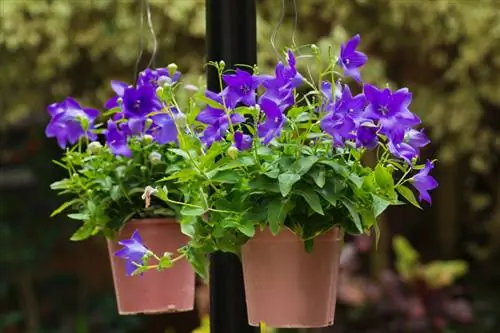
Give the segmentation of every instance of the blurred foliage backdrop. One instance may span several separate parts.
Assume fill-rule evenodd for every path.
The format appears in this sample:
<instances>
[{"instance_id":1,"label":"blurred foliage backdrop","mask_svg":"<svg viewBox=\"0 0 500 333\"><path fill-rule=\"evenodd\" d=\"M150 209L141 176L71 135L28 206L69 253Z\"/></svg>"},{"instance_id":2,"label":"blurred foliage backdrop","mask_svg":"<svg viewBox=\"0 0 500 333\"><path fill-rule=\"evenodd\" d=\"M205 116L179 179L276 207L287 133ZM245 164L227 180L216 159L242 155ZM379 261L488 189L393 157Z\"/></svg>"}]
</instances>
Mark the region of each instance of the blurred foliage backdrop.
<instances>
[{"instance_id":1,"label":"blurred foliage backdrop","mask_svg":"<svg viewBox=\"0 0 500 333\"><path fill-rule=\"evenodd\" d=\"M500 257L500 12L500 1L493 0L259 0L258 5L258 22L259 66L268 68L277 60L270 38L284 14L276 43L280 47L313 43L320 45L336 45L357 32L362 36L362 48L372 58L363 72L364 80L398 87L406 85L414 92L413 111L421 115L434 144L432 149L440 159L436 173L441 186L434 194L434 206L424 212L399 208L383 217L382 226L385 232L378 251L370 254L367 266L373 278L391 265L391 234L404 233L421 253L424 260L466 258L473 268L466 281L474 302L483 299L482 293L492 296L500 293L495 287L500 271L494 264ZM0 164L3 170L25 167L35 176L33 182L24 186L0 185L0 258L1 274L0 296L1 330L12 322L23 322L34 332L41 327L46 332L77 332L73 329L65 330L61 319L45 327L41 322L50 301L43 296L42 276L47 274L47 269L65 251L89 253L94 244L71 244L63 238L74 228L72 224L48 220L49 211L58 204L46 186L59 175L50 161L58 153L54 143L43 138L47 104L71 95L87 105L99 107L111 93L109 79L133 81L142 33L145 51L140 67L144 67L149 60L152 41L146 25L140 28L140 1L114 0L0 0L0 131L1 145ZM149 0L159 48L155 60L157 67L175 61L192 83L203 82L205 9L202 0ZM66 260L75 272L66 267L61 271L74 273L86 282L103 270L108 274L106 258L74 258L66 254ZM109 333L112 326L118 332L134 331L134 325L113 323L114 310L112 305L106 318L92 319L102 325L82 323L77 315L70 323L80 323L78 332L86 332L89 326ZM77 313L86 313L92 301L81 301ZM9 307L5 300L19 299L19 307ZM497 324L488 318L488 328ZM0 177L7 178L4 170Z\"/></svg>"}]
</instances>

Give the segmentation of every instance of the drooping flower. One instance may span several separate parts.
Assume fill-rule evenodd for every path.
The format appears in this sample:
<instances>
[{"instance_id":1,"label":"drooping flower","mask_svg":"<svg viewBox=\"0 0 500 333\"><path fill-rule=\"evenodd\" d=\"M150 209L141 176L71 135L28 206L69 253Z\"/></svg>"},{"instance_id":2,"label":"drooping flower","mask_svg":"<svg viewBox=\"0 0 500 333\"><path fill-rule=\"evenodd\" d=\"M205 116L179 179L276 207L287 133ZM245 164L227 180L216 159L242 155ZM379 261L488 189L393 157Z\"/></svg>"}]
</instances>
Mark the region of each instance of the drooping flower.
<instances>
[{"instance_id":1,"label":"drooping flower","mask_svg":"<svg viewBox=\"0 0 500 333\"><path fill-rule=\"evenodd\" d=\"M47 110L51 117L51 119L45 130L46 137L55 137L60 147L65 148L69 144L73 145L82 137L86 136L91 140L96 140L97 135L91 131L94 127L94 121L100 115L98 110L87 108L82 108L78 102L69 96L63 101L58 103L54 103L48 106Z\"/></svg>"},{"instance_id":2,"label":"drooping flower","mask_svg":"<svg viewBox=\"0 0 500 333\"><path fill-rule=\"evenodd\" d=\"M431 198L428 191L432 190L438 187L438 183L433 177L428 174L435 166L428 160L424 168L420 170L417 174L410 179L410 181L419 193L419 200L428 202L430 204L432 203Z\"/></svg>"},{"instance_id":3,"label":"drooping flower","mask_svg":"<svg viewBox=\"0 0 500 333\"><path fill-rule=\"evenodd\" d=\"M104 107L107 109L111 109L119 106L119 102L118 104L119 99L123 98L125 91L129 86L128 84L120 81L112 80L111 82L111 86L113 90L116 94L117 95L111 98L105 103Z\"/></svg>"},{"instance_id":4,"label":"drooping flower","mask_svg":"<svg viewBox=\"0 0 500 333\"><path fill-rule=\"evenodd\" d=\"M234 146L240 151L249 150L252 146L252 136L250 135L244 134L238 131L234 133Z\"/></svg>"},{"instance_id":5,"label":"drooping flower","mask_svg":"<svg viewBox=\"0 0 500 333\"><path fill-rule=\"evenodd\" d=\"M347 77L351 77L358 82L361 82L361 78L359 68L363 66L367 61L367 56L363 53L356 50L357 47L360 41L360 37L358 33L345 44L341 44L340 55L338 61L339 66L344 70L344 75Z\"/></svg>"},{"instance_id":6,"label":"drooping flower","mask_svg":"<svg viewBox=\"0 0 500 333\"><path fill-rule=\"evenodd\" d=\"M252 106L256 104L256 90L260 85L262 81L259 77L251 74L247 72L240 69L236 69L236 74L224 74L223 77L224 82L228 85L224 92L228 99L235 102L236 104L240 102L248 106Z\"/></svg>"},{"instance_id":7,"label":"drooping flower","mask_svg":"<svg viewBox=\"0 0 500 333\"><path fill-rule=\"evenodd\" d=\"M145 247L138 231L139 230L135 230L132 235L130 239L122 240L118 242L123 248L116 252L115 251L115 256L122 258L126 260L126 273L128 276L132 276L133 272L137 270L138 267L144 264L143 258L151 251Z\"/></svg>"},{"instance_id":8,"label":"drooping flower","mask_svg":"<svg viewBox=\"0 0 500 333\"><path fill-rule=\"evenodd\" d=\"M105 137L107 143L111 150L113 154L117 155L121 155L127 157L131 157L132 153L131 149L127 146L127 138L126 123L120 124L120 128L118 128L117 123L108 119L107 128L104 132Z\"/></svg>"},{"instance_id":9,"label":"drooping flower","mask_svg":"<svg viewBox=\"0 0 500 333\"><path fill-rule=\"evenodd\" d=\"M369 84L364 84L364 93L368 103L363 116L378 122L381 128L381 133L386 135L394 143L399 143L403 141L406 130L413 126L420 124L420 119L408 109L412 99L412 95L406 87L393 92L388 87L381 90Z\"/></svg>"},{"instance_id":10,"label":"drooping flower","mask_svg":"<svg viewBox=\"0 0 500 333\"><path fill-rule=\"evenodd\" d=\"M180 71L175 71L174 75L172 76L167 68L162 68L152 69L148 68L140 73L139 72L138 83L139 86L145 86L149 85L155 88L161 85L162 81L168 81L172 83L176 82L180 79L181 75Z\"/></svg>"},{"instance_id":11,"label":"drooping flower","mask_svg":"<svg viewBox=\"0 0 500 333\"><path fill-rule=\"evenodd\" d=\"M229 128L229 120L231 120L231 124L235 125L245 121L244 116L237 114L230 114L229 118L224 110L216 109L211 107L207 107L202 111L199 114L196 119L200 122L208 125L203 132L201 140L206 146L210 146L214 142L223 140L226 135Z\"/></svg>"},{"instance_id":12,"label":"drooping flower","mask_svg":"<svg viewBox=\"0 0 500 333\"><path fill-rule=\"evenodd\" d=\"M275 102L269 99L265 98L260 100L260 107L266 116L265 122L258 125L258 136L263 139L263 143L266 145L275 137L279 137L281 133L281 130L286 120L286 118L283 112Z\"/></svg>"}]
</instances>

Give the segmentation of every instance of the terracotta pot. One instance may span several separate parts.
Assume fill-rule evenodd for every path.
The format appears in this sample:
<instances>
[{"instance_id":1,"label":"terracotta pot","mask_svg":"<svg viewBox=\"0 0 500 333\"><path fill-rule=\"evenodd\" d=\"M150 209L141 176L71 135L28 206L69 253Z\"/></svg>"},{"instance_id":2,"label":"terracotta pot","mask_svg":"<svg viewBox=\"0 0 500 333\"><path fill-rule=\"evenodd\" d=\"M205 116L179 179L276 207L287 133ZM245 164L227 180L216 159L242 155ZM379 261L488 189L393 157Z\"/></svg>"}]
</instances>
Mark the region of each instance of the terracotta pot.
<instances>
[{"instance_id":1,"label":"terracotta pot","mask_svg":"<svg viewBox=\"0 0 500 333\"><path fill-rule=\"evenodd\" d=\"M258 326L262 322L271 327L284 328L325 327L333 324L334 320L339 263L340 259L342 233L340 229L335 228L325 234L315 238L313 250L310 254L304 251L303 241L288 229L282 231L275 237L269 230L257 231L254 237L242 247L242 258L249 323L253 326Z\"/></svg>"},{"instance_id":2,"label":"terracotta pot","mask_svg":"<svg viewBox=\"0 0 500 333\"><path fill-rule=\"evenodd\" d=\"M117 241L108 240L108 248L111 264L118 310L121 315L129 315L142 313L149 314L190 311L194 308L195 286L195 272L187 261L183 259L175 263L173 267L161 271L153 270L145 272L143 276L127 276L125 269L125 260L114 256L115 252L122 248ZM118 240L130 238L134 230L138 229L144 245L160 256L166 251L175 253L177 249L185 244L189 238L181 233L179 225L174 219L144 219L142 220L132 220L125 224L118 236Z\"/></svg>"}]
</instances>

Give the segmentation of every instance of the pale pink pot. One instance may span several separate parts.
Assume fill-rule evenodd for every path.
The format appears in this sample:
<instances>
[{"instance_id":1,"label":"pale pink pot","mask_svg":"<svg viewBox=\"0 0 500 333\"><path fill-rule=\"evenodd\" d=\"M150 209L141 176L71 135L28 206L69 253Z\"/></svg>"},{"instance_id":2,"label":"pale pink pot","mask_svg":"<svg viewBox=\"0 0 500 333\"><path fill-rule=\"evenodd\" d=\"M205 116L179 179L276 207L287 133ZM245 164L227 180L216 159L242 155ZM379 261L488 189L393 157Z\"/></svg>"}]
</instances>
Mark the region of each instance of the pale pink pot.
<instances>
[{"instance_id":1,"label":"pale pink pot","mask_svg":"<svg viewBox=\"0 0 500 333\"><path fill-rule=\"evenodd\" d=\"M125 269L125 260L114 256L115 252L122 248L117 241L108 240L108 246L118 310L121 315L144 314L153 314L169 312L181 312L193 310L195 293L195 273L189 263L184 259L177 261L172 267L162 271L152 270L145 272L143 276L127 276ZM134 231L138 229L145 246L160 256L165 252L177 253L177 249L186 244L189 238L181 233L179 224L173 219L139 219L129 221L119 233L118 240L129 239Z\"/></svg>"},{"instance_id":2,"label":"pale pink pot","mask_svg":"<svg viewBox=\"0 0 500 333\"><path fill-rule=\"evenodd\" d=\"M277 236L273 236L269 229L262 231L258 230L253 238L242 247L242 258L248 314L249 324L256 327L262 322L271 327L284 328L323 327L332 325L334 320L338 274L342 239L341 229L335 228L315 239L312 253L307 253L304 248L303 241L288 229L282 230Z\"/></svg>"}]
</instances>

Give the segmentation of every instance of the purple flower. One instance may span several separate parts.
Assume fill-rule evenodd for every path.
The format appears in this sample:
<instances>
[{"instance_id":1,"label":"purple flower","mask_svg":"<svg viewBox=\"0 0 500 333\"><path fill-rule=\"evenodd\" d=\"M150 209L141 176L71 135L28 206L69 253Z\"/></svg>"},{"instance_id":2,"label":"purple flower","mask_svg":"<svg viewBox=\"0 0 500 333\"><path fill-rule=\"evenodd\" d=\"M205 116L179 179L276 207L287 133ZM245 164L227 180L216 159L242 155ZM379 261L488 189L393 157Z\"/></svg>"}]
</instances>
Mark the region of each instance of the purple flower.
<instances>
[{"instance_id":1,"label":"purple flower","mask_svg":"<svg viewBox=\"0 0 500 333\"><path fill-rule=\"evenodd\" d=\"M95 133L91 132L94 127L94 121L100 115L98 110L87 108L82 108L79 103L72 98L68 97L62 102L52 104L48 106L47 110L51 117L51 119L45 130L46 137L55 137L60 147L65 148L68 143L72 145L76 143L81 137L86 136L91 140L96 140L97 137Z\"/></svg>"},{"instance_id":2,"label":"purple flower","mask_svg":"<svg viewBox=\"0 0 500 333\"><path fill-rule=\"evenodd\" d=\"M151 252L144 246L142 239L139 234L138 230L135 230L132 235L130 239L123 240L118 242L123 248L116 252L115 251L115 256L122 258L126 260L126 272L128 276L132 276L133 272L137 270L138 267L144 264L143 258Z\"/></svg>"},{"instance_id":3,"label":"purple flower","mask_svg":"<svg viewBox=\"0 0 500 333\"><path fill-rule=\"evenodd\" d=\"M408 165L412 165L412 159L416 157L418 157L418 153L416 149L407 143L403 142L398 143L394 143L390 141L389 140L388 145L389 150L394 157L403 159Z\"/></svg>"},{"instance_id":4,"label":"purple flower","mask_svg":"<svg viewBox=\"0 0 500 333\"><path fill-rule=\"evenodd\" d=\"M150 113L160 110L162 106L159 100L156 95L156 91L154 87L149 85L147 85L134 88L136 87L129 87L125 89L123 96L123 101L122 108L126 118L133 119L143 119Z\"/></svg>"},{"instance_id":5,"label":"purple flower","mask_svg":"<svg viewBox=\"0 0 500 333\"><path fill-rule=\"evenodd\" d=\"M342 94L342 87L339 80L336 82L334 90L332 83L328 81L323 81L321 84L320 90L322 94L323 98L322 104L320 108L320 111L324 112L328 111L332 111L334 108L334 104L336 100L341 98Z\"/></svg>"},{"instance_id":6,"label":"purple flower","mask_svg":"<svg viewBox=\"0 0 500 333\"><path fill-rule=\"evenodd\" d=\"M294 89L301 85L303 81L303 78L296 69L296 61L294 55L291 50L288 50L288 66L286 66L281 62L278 63L275 70L275 76L260 76L261 79L266 90L261 99L269 99L276 103L281 108L279 109L284 110L288 107L294 104Z\"/></svg>"},{"instance_id":7,"label":"purple flower","mask_svg":"<svg viewBox=\"0 0 500 333\"><path fill-rule=\"evenodd\" d=\"M249 150L252 146L252 136L245 134L241 132L235 132L234 135L234 146L240 151Z\"/></svg>"},{"instance_id":8,"label":"purple flower","mask_svg":"<svg viewBox=\"0 0 500 333\"><path fill-rule=\"evenodd\" d=\"M164 144L177 141L177 130L175 122L172 118L170 114L164 113L152 115L151 119L153 122L153 124L149 132L150 132L156 142L160 144Z\"/></svg>"},{"instance_id":9,"label":"purple flower","mask_svg":"<svg viewBox=\"0 0 500 333\"><path fill-rule=\"evenodd\" d=\"M389 139L395 143L403 141L405 132L408 128L419 124L421 121L416 115L409 111L408 107L411 102L412 95L407 88L400 89L394 92L387 88L380 90L369 84L364 84L364 93L369 105L366 107L364 117L377 121L381 128L381 133L389 137Z\"/></svg>"},{"instance_id":10,"label":"purple flower","mask_svg":"<svg viewBox=\"0 0 500 333\"><path fill-rule=\"evenodd\" d=\"M281 130L286 120L286 118L282 111L275 102L269 99L263 98L260 102L260 107L266 116L266 121L263 123L258 125L258 134L259 138L263 138L263 142L266 146L274 137L279 137L281 133Z\"/></svg>"},{"instance_id":11,"label":"purple flower","mask_svg":"<svg viewBox=\"0 0 500 333\"><path fill-rule=\"evenodd\" d=\"M361 82L361 76L360 78L359 68L363 66L367 61L367 56L363 53L359 51L355 51L360 41L360 37L358 33L345 44L341 44L340 56L338 60L338 64L344 71L344 75L347 77L351 77L357 81L357 82Z\"/></svg>"},{"instance_id":12,"label":"purple flower","mask_svg":"<svg viewBox=\"0 0 500 333\"><path fill-rule=\"evenodd\" d=\"M223 77L224 82L227 84L227 88L225 91L225 95L229 100L234 101L236 104L240 102L248 106L256 105L256 90L260 85L262 80L260 78L240 69L236 69L236 74L224 74Z\"/></svg>"},{"instance_id":13,"label":"purple flower","mask_svg":"<svg viewBox=\"0 0 500 333\"><path fill-rule=\"evenodd\" d=\"M345 113L347 117L351 118L355 123L359 122L362 112L363 114L366 103L366 99L363 94L359 94L353 97L351 93L350 89L348 85L344 85L341 91L341 95L335 103L335 112L340 112Z\"/></svg>"},{"instance_id":14,"label":"purple flower","mask_svg":"<svg viewBox=\"0 0 500 333\"><path fill-rule=\"evenodd\" d=\"M410 180L410 181L419 193L419 200L421 201L425 200L430 204L432 203L431 198L428 192L430 190L432 190L438 187L438 183L433 177L429 175L430 170L434 169L434 165L428 160L426 163L425 167L421 170L414 176Z\"/></svg>"},{"instance_id":15,"label":"purple flower","mask_svg":"<svg viewBox=\"0 0 500 333\"><path fill-rule=\"evenodd\" d=\"M356 141L357 147L364 147L368 149L372 149L376 147L378 143L378 139L377 135L378 129L376 125L370 122L363 122L358 126L356 134Z\"/></svg>"},{"instance_id":16,"label":"purple flower","mask_svg":"<svg viewBox=\"0 0 500 333\"><path fill-rule=\"evenodd\" d=\"M425 146L430 143L430 142L429 138L425 135L423 128L419 131L418 131L414 129L410 129L405 133L404 140L404 141L408 143L411 146L417 149Z\"/></svg>"},{"instance_id":17,"label":"purple flower","mask_svg":"<svg viewBox=\"0 0 500 333\"><path fill-rule=\"evenodd\" d=\"M177 82L180 78L181 74L179 71L175 71L175 73L172 78L168 69L166 68L162 68L152 69L148 68L140 73L139 72L138 83L139 86L147 86L149 85L155 88L157 88L162 80L169 80L173 83Z\"/></svg>"},{"instance_id":18,"label":"purple flower","mask_svg":"<svg viewBox=\"0 0 500 333\"><path fill-rule=\"evenodd\" d=\"M231 124L234 125L241 123L245 120L243 116L238 114L232 114L228 117L224 110L216 109L211 107L207 107L199 113L196 119L200 122L209 125L205 129L201 138L201 140L206 146L210 146L214 141L219 141L223 140L226 135L229 128L229 119L231 120Z\"/></svg>"},{"instance_id":19,"label":"purple flower","mask_svg":"<svg viewBox=\"0 0 500 333\"><path fill-rule=\"evenodd\" d=\"M351 118L346 116L345 113L336 110L328 113L323 118L320 123L321 128L333 138L335 146L343 146L345 141L346 140L354 138L352 132L355 128L355 122Z\"/></svg>"},{"instance_id":20,"label":"purple flower","mask_svg":"<svg viewBox=\"0 0 500 333\"><path fill-rule=\"evenodd\" d=\"M111 82L111 86L116 95L107 101L104 106L107 109L111 109L119 106L118 99L123 97L125 90L130 86L124 82L112 80Z\"/></svg>"},{"instance_id":21,"label":"purple flower","mask_svg":"<svg viewBox=\"0 0 500 333\"><path fill-rule=\"evenodd\" d=\"M132 152L127 144L127 130L126 132L127 124L123 122L118 129L117 123L108 119L107 128L104 132L107 144L110 148L113 154L117 155L121 155L127 157L132 157Z\"/></svg>"}]
</instances>

